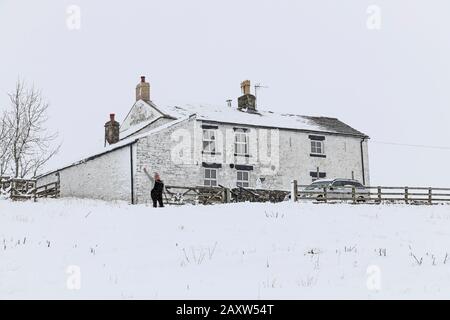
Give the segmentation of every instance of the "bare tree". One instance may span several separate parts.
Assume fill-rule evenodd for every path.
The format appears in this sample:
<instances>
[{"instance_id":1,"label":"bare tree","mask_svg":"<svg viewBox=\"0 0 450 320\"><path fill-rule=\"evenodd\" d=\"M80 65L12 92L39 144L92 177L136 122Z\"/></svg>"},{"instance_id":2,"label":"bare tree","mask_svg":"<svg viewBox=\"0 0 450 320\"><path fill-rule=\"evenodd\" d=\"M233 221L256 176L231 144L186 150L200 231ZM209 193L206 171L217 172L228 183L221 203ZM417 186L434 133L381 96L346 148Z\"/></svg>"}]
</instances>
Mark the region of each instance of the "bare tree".
<instances>
[{"instance_id":1,"label":"bare tree","mask_svg":"<svg viewBox=\"0 0 450 320\"><path fill-rule=\"evenodd\" d=\"M0 177L5 175L8 169L8 167L10 160L10 154L9 150L10 140L11 135L10 134L9 129L6 123L6 115L4 111L0 116Z\"/></svg>"},{"instance_id":2,"label":"bare tree","mask_svg":"<svg viewBox=\"0 0 450 320\"><path fill-rule=\"evenodd\" d=\"M45 164L50 159L58 152L60 146L53 147L57 138L57 133L49 133L45 125L48 119L47 112L49 105L43 98L41 92L33 87L27 88L23 81L18 80L15 89L8 94L11 106L7 109L3 118L7 143L5 160L7 159L8 166L12 176L22 178L36 176L38 172Z\"/></svg>"}]
</instances>

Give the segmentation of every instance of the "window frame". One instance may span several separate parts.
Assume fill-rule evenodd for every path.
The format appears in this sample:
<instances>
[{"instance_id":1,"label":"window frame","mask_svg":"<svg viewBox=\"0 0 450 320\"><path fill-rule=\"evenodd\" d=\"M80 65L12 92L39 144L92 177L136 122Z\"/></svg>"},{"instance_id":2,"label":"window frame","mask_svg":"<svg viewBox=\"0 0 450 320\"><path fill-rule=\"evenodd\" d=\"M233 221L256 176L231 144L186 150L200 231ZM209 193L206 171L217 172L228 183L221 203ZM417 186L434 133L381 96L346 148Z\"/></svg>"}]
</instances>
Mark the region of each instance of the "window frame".
<instances>
[{"instance_id":1,"label":"window frame","mask_svg":"<svg viewBox=\"0 0 450 320\"><path fill-rule=\"evenodd\" d=\"M218 170L215 168L202 168L204 169L203 174L203 186L210 187L217 187L218 185ZM212 179L211 174L213 171L215 174L215 178L213 178ZM207 177L207 172L209 172L209 177ZM214 181L214 185L213 183Z\"/></svg>"},{"instance_id":2,"label":"window frame","mask_svg":"<svg viewBox=\"0 0 450 320\"><path fill-rule=\"evenodd\" d=\"M234 137L235 135L234 142L234 152L235 156L249 156L249 135L247 130L243 129L236 129L235 132ZM242 136L244 137L243 141L238 141L238 137L240 137ZM245 152L237 152L240 151L238 147L243 147L243 151Z\"/></svg>"},{"instance_id":3,"label":"window frame","mask_svg":"<svg viewBox=\"0 0 450 320\"><path fill-rule=\"evenodd\" d=\"M202 135L202 152L206 154L216 154L217 152L216 146L217 147L216 143L217 139L216 140L217 134L217 129L213 128L203 128ZM205 135L206 131L209 134L207 138L208 139L205 139ZM208 148L205 148L205 142L209 142L209 144L207 144Z\"/></svg>"},{"instance_id":4,"label":"window frame","mask_svg":"<svg viewBox=\"0 0 450 320\"><path fill-rule=\"evenodd\" d=\"M311 149L311 154L318 155L323 155L325 154L324 141L318 140L312 140L310 141ZM320 149L320 152L317 151Z\"/></svg>"},{"instance_id":5,"label":"window frame","mask_svg":"<svg viewBox=\"0 0 450 320\"><path fill-rule=\"evenodd\" d=\"M237 170L236 175L236 186L238 187L249 188L250 186L250 171L242 170ZM244 179L244 174L246 174L247 178L248 179ZM241 174L241 179L239 179L239 174Z\"/></svg>"}]
</instances>

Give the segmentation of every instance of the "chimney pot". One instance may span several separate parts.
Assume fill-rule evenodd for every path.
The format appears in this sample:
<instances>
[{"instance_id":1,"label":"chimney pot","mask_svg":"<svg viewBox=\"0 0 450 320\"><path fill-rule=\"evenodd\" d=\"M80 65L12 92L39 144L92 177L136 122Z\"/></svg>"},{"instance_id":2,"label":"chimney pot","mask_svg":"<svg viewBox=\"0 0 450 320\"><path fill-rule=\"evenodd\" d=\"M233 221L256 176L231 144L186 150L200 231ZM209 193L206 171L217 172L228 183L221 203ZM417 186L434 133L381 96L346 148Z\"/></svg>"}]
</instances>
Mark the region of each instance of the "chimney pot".
<instances>
[{"instance_id":1,"label":"chimney pot","mask_svg":"<svg viewBox=\"0 0 450 320\"><path fill-rule=\"evenodd\" d=\"M144 84L145 80L145 76L141 76L141 82L143 82Z\"/></svg>"},{"instance_id":2,"label":"chimney pot","mask_svg":"<svg viewBox=\"0 0 450 320\"><path fill-rule=\"evenodd\" d=\"M116 114L112 113L110 115L110 121L113 122L115 121L115 115Z\"/></svg>"},{"instance_id":3,"label":"chimney pot","mask_svg":"<svg viewBox=\"0 0 450 320\"><path fill-rule=\"evenodd\" d=\"M242 94L245 95L250 94L250 90L251 84L250 80L246 80L242 82L241 85Z\"/></svg>"}]
</instances>

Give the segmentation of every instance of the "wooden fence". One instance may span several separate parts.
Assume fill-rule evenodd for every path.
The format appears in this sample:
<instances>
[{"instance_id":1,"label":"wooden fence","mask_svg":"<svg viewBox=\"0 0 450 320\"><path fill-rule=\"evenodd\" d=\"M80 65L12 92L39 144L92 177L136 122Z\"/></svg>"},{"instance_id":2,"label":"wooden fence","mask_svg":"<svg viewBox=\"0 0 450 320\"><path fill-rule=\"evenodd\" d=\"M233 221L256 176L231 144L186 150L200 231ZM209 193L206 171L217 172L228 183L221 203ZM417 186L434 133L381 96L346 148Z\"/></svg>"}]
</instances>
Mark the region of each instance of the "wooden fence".
<instances>
[{"instance_id":1,"label":"wooden fence","mask_svg":"<svg viewBox=\"0 0 450 320\"><path fill-rule=\"evenodd\" d=\"M296 201L309 201L317 203L346 202L357 204L403 203L410 204L427 204L450 203L450 188L418 187L395 187L381 186L357 188L351 187L335 189L328 187L313 189L305 185L298 185L296 180L292 180L291 191L281 190L253 189L240 187L228 188L223 186L211 187L199 186L195 187L175 186L166 186L164 194L165 202L171 204L211 204L237 202L280 202L285 200ZM30 179L21 179L5 177L0 177L0 197L6 197L15 200L22 200L44 198L56 198L60 196L60 185L59 181L40 186L36 185L36 180Z\"/></svg>"},{"instance_id":2,"label":"wooden fence","mask_svg":"<svg viewBox=\"0 0 450 320\"><path fill-rule=\"evenodd\" d=\"M35 192L35 198L58 198L60 195L60 186L59 182L53 182L48 184L36 187Z\"/></svg>"},{"instance_id":3,"label":"wooden fence","mask_svg":"<svg viewBox=\"0 0 450 320\"><path fill-rule=\"evenodd\" d=\"M291 185L291 191L289 197L291 201L314 201L319 202L342 201L355 203L395 203L418 204L425 204L450 203L450 188L420 187L407 187L375 186L371 187L367 186L362 188L350 187L335 189L329 187L325 187L320 189L312 189L308 186L301 186L294 180Z\"/></svg>"},{"instance_id":4,"label":"wooden fence","mask_svg":"<svg viewBox=\"0 0 450 320\"><path fill-rule=\"evenodd\" d=\"M202 186L194 187L172 186L166 186L164 194L165 202L172 204L183 204L187 203L196 204L206 204L221 203L225 202L225 198L224 189L217 187L200 187Z\"/></svg>"},{"instance_id":5,"label":"wooden fence","mask_svg":"<svg viewBox=\"0 0 450 320\"><path fill-rule=\"evenodd\" d=\"M291 191L281 190L254 189L239 187L230 189L223 186L213 187L202 187L166 186L165 201L170 204L210 204L251 201L252 202L279 202L287 200L294 201L307 201L318 203L347 202L357 204L403 203L410 204L430 204L446 203L450 204L450 188L416 187L391 187L385 186L367 187L361 188L351 187L335 189L327 187L319 189L311 189L306 185L300 185L294 180L292 183Z\"/></svg>"},{"instance_id":6,"label":"wooden fence","mask_svg":"<svg viewBox=\"0 0 450 320\"><path fill-rule=\"evenodd\" d=\"M217 187L209 187L199 186L195 187L175 186L166 186L164 195L166 203L173 204L184 204L188 203L195 204L211 204L237 202L242 202L246 201L255 202L282 202L289 193L289 191L275 190L252 189L240 187L238 187L231 189L220 185Z\"/></svg>"},{"instance_id":7,"label":"wooden fence","mask_svg":"<svg viewBox=\"0 0 450 320\"><path fill-rule=\"evenodd\" d=\"M38 186L36 180L32 179L24 179L4 177L0 177L0 196L12 199L13 200L28 200L32 199L35 200L39 198L45 198L49 197L54 198L59 197L60 184L57 182L50 183L46 185Z\"/></svg>"}]
</instances>

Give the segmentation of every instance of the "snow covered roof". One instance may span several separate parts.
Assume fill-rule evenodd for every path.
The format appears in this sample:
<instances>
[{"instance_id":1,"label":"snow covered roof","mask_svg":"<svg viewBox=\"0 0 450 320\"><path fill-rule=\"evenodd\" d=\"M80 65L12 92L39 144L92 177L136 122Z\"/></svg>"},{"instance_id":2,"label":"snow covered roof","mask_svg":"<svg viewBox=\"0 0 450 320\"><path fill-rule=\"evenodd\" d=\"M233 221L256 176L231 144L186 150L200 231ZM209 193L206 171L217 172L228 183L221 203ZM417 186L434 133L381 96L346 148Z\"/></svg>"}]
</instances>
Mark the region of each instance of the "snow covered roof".
<instances>
[{"instance_id":1,"label":"snow covered roof","mask_svg":"<svg viewBox=\"0 0 450 320\"><path fill-rule=\"evenodd\" d=\"M36 177L38 179L47 176L56 172L76 165L81 164L94 159L105 154L122 148L130 145L136 142L140 139L147 136L151 135L166 129L189 119L189 116L185 117L183 116L178 119L160 126L152 130L145 132L141 134L134 135L119 141L119 142L100 149L96 152L94 152L87 156L81 158L83 159L78 161L70 163L47 172Z\"/></svg>"},{"instance_id":2,"label":"snow covered roof","mask_svg":"<svg viewBox=\"0 0 450 320\"><path fill-rule=\"evenodd\" d=\"M312 184L316 184L329 183L333 182L336 179L319 179L315 180Z\"/></svg>"},{"instance_id":3,"label":"snow covered roof","mask_svg":"<svg viewBox=\"0 0 450 320\"><path fill-rule=\"evenodd\" d=\"M175 120L180 117L174 117L167 113L163 111L155 104L151 101L137 100L133 105L126 116L121 124L120 129L120 140L124 139L140 131L161 118L163 118L171 120Z\"/></svg>"},{"instance_id":4,"label":"snow covered roof","mask_svg":"<svg viewBox=\"0 0 450 320\"><path fill-rule=\"evenodd\" d=\"M316 132L350 135L363 137L367 137L367 135L349 126L336 118L324 117L305 116L285 113L277 113L270 111L259 110L255 113L251 113L228 107L217 107L205 105L184 105L186 106L159 107L159 110L174 117L186 116L195 114L197 120L224 123L245 125L261 127L278 128Z\"/></svg>"},{"instance_id":5,"label":"snow covered roof","mask_svg":"<svg viewBox=\"0 0 450 320\"><path fill-rule=\"evenodd\" d=\"M311 132L348 135L368 138L368 136L342 122L336 118L305 116L293 114L281 113L277 113L270 111L259 110L255 113L251 113L228 107L221 107L206 105L201 105L167 106L163 107L157 106L152 102L144 102L149 106L156 109L161 114L163 118L174 119L174 120L149 131L139 134L138 132L155 121L155 119L145 120L121 132L122 139L117 143L109 146L91 154L81 160L48 172L39 176L42 177L72 166L86 162L107 153L129 145L142 138L160 131L193 117L197 120L231 124L271 128L275 128L306 131Z\"/></svg>"},{"instance_id":6,"label":"snow covered roof","mask_svg":"<svg viewBox=\"0 0 450 320\"><path fill-rule=\"evenodd\" d=\"M134 125L129 127L129 128L120 132L120 139L122 140L136 133L153 123L160 119L158 118L156 119L151 119L145 120Z\"/></svg>"}]
</instances>

